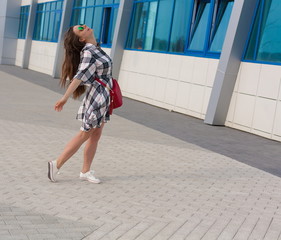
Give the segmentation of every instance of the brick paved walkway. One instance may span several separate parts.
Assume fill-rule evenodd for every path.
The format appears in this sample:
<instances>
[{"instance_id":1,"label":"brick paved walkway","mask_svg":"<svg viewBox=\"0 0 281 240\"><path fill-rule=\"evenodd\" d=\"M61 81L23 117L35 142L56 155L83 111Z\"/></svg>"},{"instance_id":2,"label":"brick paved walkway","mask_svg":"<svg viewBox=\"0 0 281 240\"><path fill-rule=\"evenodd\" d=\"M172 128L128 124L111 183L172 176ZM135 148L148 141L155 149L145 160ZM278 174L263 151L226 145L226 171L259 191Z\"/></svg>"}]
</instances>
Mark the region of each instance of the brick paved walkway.
<instances>
[{"instance_id":1,"label":"brick paved walkway","mask_svg":"<svg viewBox=\"0 0 281 240\"><path fill-rule=\"evenodd\" d=\"M1 164L0 187L0 239L87 239L160 240L198 240L258 239L275 240L280 239L281 227L281 179L277 177L214 152L180 140L115 115L105 129L94 163L96 174L104 182L99 185L83 182L78 179L83 153L81 149L63 168L58 183L50 183L47 178L47 161L55 159L61 151L66 143L79 129L79 122L74 119L79 105L77 101L70 100L63 112L57 114L53 109L53 104L61 95L47 89L22 80L6 73L0 71L0 86L1 90L0 101L1 110L0 121L0 160Z\"/></svg>"}]
</instances>

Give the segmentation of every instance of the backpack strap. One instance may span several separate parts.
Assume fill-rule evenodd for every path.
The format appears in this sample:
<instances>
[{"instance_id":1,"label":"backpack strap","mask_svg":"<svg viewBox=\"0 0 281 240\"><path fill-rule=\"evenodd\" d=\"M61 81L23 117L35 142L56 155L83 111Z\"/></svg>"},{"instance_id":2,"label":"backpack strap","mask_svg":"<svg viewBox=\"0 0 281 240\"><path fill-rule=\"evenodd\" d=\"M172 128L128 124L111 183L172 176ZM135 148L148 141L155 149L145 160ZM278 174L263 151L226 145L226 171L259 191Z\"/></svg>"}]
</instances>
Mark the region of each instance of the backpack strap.
<instances>
[{"instance_id":1,"label":"backpack strap","mask_svg":"<svg viewBox=\"0 0 281 240\"><path fill-rule=\"evenodd\" d=\"M102 82L99 78L95 77L95 80L98 82L110 91L113 90L109 88L106 84Z\"/></svg>"}]
</instances>

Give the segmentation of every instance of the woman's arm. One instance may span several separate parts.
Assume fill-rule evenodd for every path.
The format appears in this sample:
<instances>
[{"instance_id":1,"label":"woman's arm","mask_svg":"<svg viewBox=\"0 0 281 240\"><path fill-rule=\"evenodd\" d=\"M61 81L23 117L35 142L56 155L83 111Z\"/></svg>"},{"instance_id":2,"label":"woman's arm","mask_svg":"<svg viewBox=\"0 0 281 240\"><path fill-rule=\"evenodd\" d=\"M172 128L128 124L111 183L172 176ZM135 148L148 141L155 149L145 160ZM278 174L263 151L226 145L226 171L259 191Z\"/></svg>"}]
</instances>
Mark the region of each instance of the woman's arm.
<instances>
[{"instance_id":1,"label":"woman's arm","mask_svg":"<svg viewBox=\"0 0 281 240\"><path fill-rule=\"evenodd\" d=\"M63 97L58 101L57 102L55 105L54 109L59 112L60 111L62 110L64 105L67 101L68 99L73 93L80 84L81 82L81 80L74 78L73 80L67 89Z\"/></svg>"}]
</instances>

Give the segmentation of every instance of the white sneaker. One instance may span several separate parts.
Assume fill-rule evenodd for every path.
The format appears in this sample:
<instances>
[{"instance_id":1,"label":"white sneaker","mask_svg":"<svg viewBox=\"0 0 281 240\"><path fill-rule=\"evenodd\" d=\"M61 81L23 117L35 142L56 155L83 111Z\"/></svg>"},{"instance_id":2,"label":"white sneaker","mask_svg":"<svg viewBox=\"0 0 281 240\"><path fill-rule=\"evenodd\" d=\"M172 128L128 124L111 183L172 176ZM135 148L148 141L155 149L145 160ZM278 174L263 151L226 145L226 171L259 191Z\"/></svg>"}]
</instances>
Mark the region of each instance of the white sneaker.
<instances>
[{"instance_id":1,"label":"white sneaker","mask_svg":"<svg viewBox=\"0 0 281 240\"><path fill-rule=\"evenodd\" d=\"M56 160L54 161L49 161L48 164L48 177L52 182L56 182L56 178L59 173L59 169L57 167L57 162Z\"/></svg>"},{"instance_id":2,"label":"white sneaker","mask_svg":"<svg viewBox=\"0 0 281 240\"><path fill-rule=\"evenodd\" d=\"M95 171L91 170L85 173L80 172L80 179L82 180L86 180L93 183L97 183L97 184L101 182L101 181L94 176L94 172Z\"/></svg>"}]
</instances>

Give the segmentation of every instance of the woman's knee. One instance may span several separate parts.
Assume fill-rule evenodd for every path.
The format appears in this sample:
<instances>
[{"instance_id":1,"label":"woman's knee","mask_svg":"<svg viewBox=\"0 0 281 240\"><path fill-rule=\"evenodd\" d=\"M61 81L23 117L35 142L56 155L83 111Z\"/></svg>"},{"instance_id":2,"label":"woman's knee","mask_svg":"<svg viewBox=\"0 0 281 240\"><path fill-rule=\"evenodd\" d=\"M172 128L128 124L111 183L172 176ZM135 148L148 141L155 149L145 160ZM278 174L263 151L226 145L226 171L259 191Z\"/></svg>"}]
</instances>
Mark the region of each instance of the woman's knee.
<instances>
[{"instance_id":1,"label":"woman's knee","mask_svg":"<svg viewBox=\"0 0 281 240\"><path fill-rule=\"evenodd\" d=\"M86 141L91 135L91 131L93 130L91 130L87 132L85 131L80 131L78 135L79 135L79 136L82 141Z\"/></svg>"},{"instance_id":2,"label":"woman's knee","mask_svg":"<svg viewBox=\"0 0 281 240\"><path fill-rule=\"evenodd\" d=\"M102 134L102 128L96 128L96 130L95 128L91 134L90 139L93 141L99 141L100 138Z\"/></svg>"}]
</instances>

